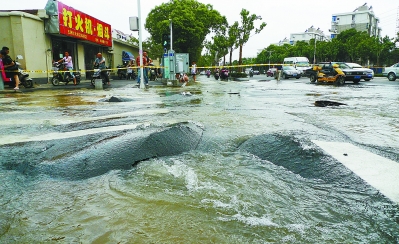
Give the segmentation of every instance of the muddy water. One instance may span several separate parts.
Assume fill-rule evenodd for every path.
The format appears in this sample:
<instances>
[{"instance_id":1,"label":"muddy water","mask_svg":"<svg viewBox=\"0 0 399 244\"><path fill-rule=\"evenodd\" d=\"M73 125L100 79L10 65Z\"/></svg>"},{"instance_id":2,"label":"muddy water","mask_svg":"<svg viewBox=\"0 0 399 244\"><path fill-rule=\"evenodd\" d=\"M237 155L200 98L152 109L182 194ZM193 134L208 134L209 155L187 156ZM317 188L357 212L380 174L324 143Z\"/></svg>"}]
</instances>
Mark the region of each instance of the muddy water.
<instances>
[{"instance_id":1,"label":"muddy water","mask_svg":"<svg viewBox=\"0 0 399 244\"><path fill-rule=\"evenodd\" d=\"M397 204L391 201L313 144L312 140L348 142L398 162L399 131L397 125L399 100L395 84L379 84L375 82L339 87L311 85L304 79L278 82L274 81L218 82L201 76L198 83L181 88L165 87L154 87L147 90L140 90L131 86L103 91L84 89L76 91L43 91L26 94L8 94L1 97L1 132L3 141L13 142L1 144L0 195L0 242L7 243L272 243L397 243L399 236L399 213ZM59 148L59 157L71 156L82 147L91 148L94 155L97 143L107 143L107 136L117 137L125 131L159 128L181 121L191 121L202 125L204 129L203 137L197 149L178 155L148 159L127 170L114 170L100 176L74 181L56 178L43 174L29 174L31 168L44 163L51 163L50 148ZM314 107L314 100L330 100L347 104L336 107ZM103 100L112 96L123 97L126 102L109 104Z\"/></svg>"}]
</instances>

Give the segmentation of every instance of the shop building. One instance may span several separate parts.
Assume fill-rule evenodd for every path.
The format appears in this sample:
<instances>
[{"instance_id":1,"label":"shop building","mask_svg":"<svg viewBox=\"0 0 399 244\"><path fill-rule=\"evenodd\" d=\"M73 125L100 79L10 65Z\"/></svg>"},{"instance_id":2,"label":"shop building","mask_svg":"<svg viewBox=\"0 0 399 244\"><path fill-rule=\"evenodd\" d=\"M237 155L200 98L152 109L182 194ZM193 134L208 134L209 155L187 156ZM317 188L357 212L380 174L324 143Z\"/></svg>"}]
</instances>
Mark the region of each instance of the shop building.
<instances>
[{"instance_id":1,"label":"shop building","mask_svg":"<svg viewBox=\"0 0 399 244\"><path fill-rule=\"evenodd\" d=\"M111 25L64 4L58 1L49 0L44 9L28 10L0 10L0 46L7 46L10 50L10 54L14 59L17 55L21 55L25 58L19 61L24 69L29 71L31 76L36 83L48 83L53 75L51 73L53 61L58 61L64 56L64 52L68 51L73 58L74 69L80 70L82 74L82 78L90 79L96 54L101 52L106 59L106 65L112 69L111 75L115 75L117 65L122 63L122 55L127 53L133 58L139 53L139 48L118 37L113 37L113 31Z\"/></svg>"}]
</instances>

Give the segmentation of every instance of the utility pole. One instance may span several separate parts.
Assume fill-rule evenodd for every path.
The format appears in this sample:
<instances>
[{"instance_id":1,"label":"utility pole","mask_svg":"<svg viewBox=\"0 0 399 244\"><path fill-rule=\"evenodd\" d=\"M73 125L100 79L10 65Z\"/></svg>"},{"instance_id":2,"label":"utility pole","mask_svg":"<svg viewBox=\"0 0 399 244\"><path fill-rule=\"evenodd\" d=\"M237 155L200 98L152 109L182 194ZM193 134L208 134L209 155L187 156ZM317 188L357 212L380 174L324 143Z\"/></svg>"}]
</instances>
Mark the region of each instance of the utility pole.
<instances>
[{"instance_id":1,"label":"utility pole","mask_svg":"<svg viewBox=\"0 0 399 244\"><path fill-rule=\"evenodd\" d=\"M144 89L145 88L144 79L144 75L143 73L145 69L143 67L143 58L142 41L142 24L141 13L141 9L140 0L137 1L138 6L138 10L139 36L139 47L140 65L140 83L139 85L140 89Z\"/></svg>"},{"instance_id":2,"label":"utility pole","mask_svg":"<svg viewBox=\"0 0 399 244\"><path fill-rule=\"evenodd\" d=\"M270 68L270 61L271 53L274 51L268 51L269 53L269 70Z\"/></svg>"},{"instance_id":3,"label":"utility pole","mask_svg":"<svg viewBox=\"0 0 399 244\"><path fill-rule=\"evenodd\" d=\"M314 50L314 54L313 63L315 66L315 62L316 58L315 60L316 50L316 45L317 39L315 34Z\"/></svg>"}]
</instances>

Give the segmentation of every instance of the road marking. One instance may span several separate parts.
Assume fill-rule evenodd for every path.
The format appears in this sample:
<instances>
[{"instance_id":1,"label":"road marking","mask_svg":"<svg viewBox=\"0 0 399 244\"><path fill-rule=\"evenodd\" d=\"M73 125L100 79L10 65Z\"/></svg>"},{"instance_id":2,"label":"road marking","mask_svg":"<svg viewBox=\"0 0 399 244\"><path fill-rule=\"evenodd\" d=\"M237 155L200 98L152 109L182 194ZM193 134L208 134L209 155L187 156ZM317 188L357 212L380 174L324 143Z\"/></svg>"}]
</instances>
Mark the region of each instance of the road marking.
<instances>
[{"instance_id":1,"label":"road marking","mask_svg":"<svg viewBox=\"0 0 399 244\"><path fill-rule=\"evenodd\" d=\"M41 119L30 120L10 119L1 121L2 125L14 125L37 124L48 123L52 125L61 125L73 123L86 122L110 119L121 118L132 116L141 116L155 114L165 114L171 112L167 109L153 109L149 110L138 110L130 112L118 113L103 116L91 117L79 117L69 116L52 119L43 118ZM14 114L19 112L10 112ZM104 109L104 111L108 111L108 109ZM97 109L98 112L102 109Z\"/></svg>"},{"instance_id":2,"label":"road marking","mask_svg":"<svg viewBox=\"0 0 399 244\"><path fill-rule=\"evenodd\" d=\"M68 132L58 132L38 135L26 134L22 134L14 135L14 134L2 136L0 143L0 147L2 145L12 144L21 142L40 141L44 141L76 137L105 132L133 129L140 125L147 126L151 124L148 122L144 122L144 123L113 126L102 127ZM96 117L71 117L62 119L62 121L59 119L48 119L50 120L45 119L40 121L41 123L44 121L51 121L51 125L64 125L73 123L84 122L95 122L96 120L100 120L118 118L122 118L127 117L133 115L148 115L162 113L167 113L170 111L162 108L157 110L146 110L130 112L109 115ZM173 121L174 123L177 121Z\"/></svg>"},{"instance_id":3,"label":"road marking","mask_svg":"<svg viewBox=\"0 0 399 244\"><path fill-rule=\"evenodd\" d=\"M339 142L328 142L313 140L312 142L321 148L326 152L339 161L345 166L383 194L394 202L399 203L399 163L375 154L355 146L349 143Z\"/></svg>"},{"instance_id":4,"label":"road marking","mask_svg":"<svg viewBox=\"0 0 399 244\"><path fill-rule=\"evenodd\" d=\"M136 129L139 125L148 126L151 124L149 123L144 123L142 124L134 124L115 126L102 127L98 128L88 129L75 131L58 133L58 132L35 136L29 135L15 135L11 137L1 138L0 145L12 144L21 142L44 141L69 138L77 137L82 136L99 133L132 129Z\"/></svg>"}]
</instances>

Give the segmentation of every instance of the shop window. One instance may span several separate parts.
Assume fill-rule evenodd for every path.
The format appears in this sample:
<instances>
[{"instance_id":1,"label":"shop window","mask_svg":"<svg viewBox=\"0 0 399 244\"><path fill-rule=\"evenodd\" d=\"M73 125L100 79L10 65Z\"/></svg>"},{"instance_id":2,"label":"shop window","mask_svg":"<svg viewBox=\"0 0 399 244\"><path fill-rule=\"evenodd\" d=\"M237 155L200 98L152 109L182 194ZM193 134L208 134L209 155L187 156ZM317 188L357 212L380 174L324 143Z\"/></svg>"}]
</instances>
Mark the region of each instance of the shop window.
<instances>
[{"instance_id":1,"label":"shop window","mask_svg":"<svg viewBox=\"0 0 399 244\"><path fill-rule=\"evenodd\" d=\"M57 61L64 57L64 55L65 51L69 51L68 52L73 59L73 62L76 69L77 65L77 55L75 55L76 51L76 45L75 43L62 40L58 39L53 39L52 42L52 55L53 61Z\"/></svg>"}]
</instances>

